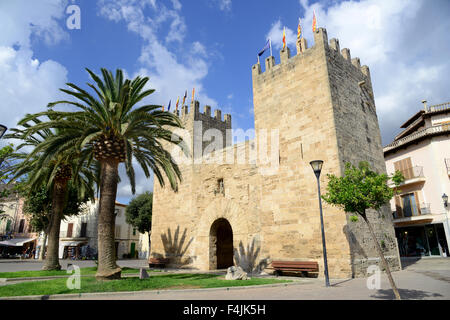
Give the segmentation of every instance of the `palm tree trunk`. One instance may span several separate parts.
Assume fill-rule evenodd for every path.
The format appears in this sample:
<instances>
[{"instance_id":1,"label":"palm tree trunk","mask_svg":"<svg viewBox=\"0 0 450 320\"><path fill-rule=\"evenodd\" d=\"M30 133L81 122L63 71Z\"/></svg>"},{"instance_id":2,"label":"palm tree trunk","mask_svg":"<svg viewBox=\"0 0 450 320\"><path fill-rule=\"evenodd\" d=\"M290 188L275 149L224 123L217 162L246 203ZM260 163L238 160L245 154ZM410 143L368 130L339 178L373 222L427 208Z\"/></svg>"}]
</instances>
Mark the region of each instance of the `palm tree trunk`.
<instances>
[{"instance_id":1,"label":"palm tree trunk","mask_svg":"<svg viewBox=\"0 0 450 320\"><path fill-rule=\"evenodd\" d=\"M43 270L60 270L61 266L59 263L59 243L60 225L63 214L65 198L67 190L67 179L62 181L55 181L53 189L52 204L52 211L51 218L49 226L47 255L44 263Z\"/></svg>"},{"instance_id":2,"label":"palm tree trunk","mask_svg":"<svg viewBox=\"0 0 450 320\"><path fill-rule=\"evenodd\" d=\"M116 264L115 235L115 203L117 191L118 179L118 160L112 159L107 159L102 161L100 194L98 224L98 269L95 277L99 280L103 280L116 279L121 277L121 268Z\"/></svg>"},{"instance_id":3,"label":"palm tree trunk","mask_svg":"<svg viewBox=\"0 0 450 320\"><path fill-rule=\"evenodd\" d=\"M389 266L385 258L381 248L379 244L372 226L367 218L366 214L365 213L361 215L367 224L371 235L375 243L376 248L383 264L384 264L389 281L392 288L395 296L397 300L401 300L401 298L398 290L393 279Z\"/></svg>"},{"instance_id":4,"label":"palm tree trunk","mask_svg":"<svg viewBox=\"0 0 450 320\"><path fill-rule=\"evenodd\" d=\"M44 233L43 244L42 244L39 256L39 260L44 260L45 256L45 252L47 239L47 231L44 231Z\"/></svg>"}]
</instances>

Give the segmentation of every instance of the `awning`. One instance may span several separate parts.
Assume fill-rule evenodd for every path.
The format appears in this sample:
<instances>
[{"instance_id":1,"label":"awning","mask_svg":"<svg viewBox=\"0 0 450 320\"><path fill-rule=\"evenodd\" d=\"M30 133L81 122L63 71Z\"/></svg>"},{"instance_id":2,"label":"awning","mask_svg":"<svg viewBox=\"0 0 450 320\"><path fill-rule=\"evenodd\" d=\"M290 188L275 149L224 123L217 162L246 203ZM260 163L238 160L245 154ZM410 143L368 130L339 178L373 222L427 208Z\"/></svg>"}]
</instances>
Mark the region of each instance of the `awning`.
<instances>
[{"instance_id":1,"label":"awning","mask_svg":"<svg viewBox=\"0 0 450 320\"><path fill-rule=\"evenodd\" d=\"M1 241L0 244L0 246L12 246L19 247L24 245L24 244L35 240L37 238L13 238L15 239L10 239L5 241Z\"/></svg>"}]
</instances>

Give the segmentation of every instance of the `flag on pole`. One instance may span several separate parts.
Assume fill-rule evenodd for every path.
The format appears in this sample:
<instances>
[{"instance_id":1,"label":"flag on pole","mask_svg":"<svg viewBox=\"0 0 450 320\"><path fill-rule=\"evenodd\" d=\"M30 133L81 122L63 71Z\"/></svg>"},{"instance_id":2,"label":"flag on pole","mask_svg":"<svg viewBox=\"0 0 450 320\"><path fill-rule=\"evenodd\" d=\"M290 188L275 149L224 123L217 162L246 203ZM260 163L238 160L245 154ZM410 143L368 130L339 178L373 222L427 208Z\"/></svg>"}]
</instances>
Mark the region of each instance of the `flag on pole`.
<instances>
[{"instance_id":1,"label":"flag on pole","mask_svg":"<svg viewBox=\"0 0 450 320\"><path fill-rule=\"evenodd\" d=\"M194 86L192 93L192 102L194 102L195 94L195 88Z\"/></svg>"},{"instance_id":2,"label":"flag on pole","mask_svg":"<svg viewBox=\"0 0 450 320\"><path fill-rule=\"evenodd\" d=\"M162 111L164 112L164 104L162 107Z\"/></svg>"},{"instance_id":3,"label":"flag on pole","mask_svg":"<svg viewBox=\"0 0 450 320\"><path fill-rule=\"evenodd\" d=\"M285 49L286 45L286 37L285 28L284 26L283 33L283 51Z\"/></svg>"},{"instance_id":4,"label":"flag on pole","mask_svg":"<svg viewBox=\"0 0 450 320\"><path fill-rule=\"evenodd\" d=\"M315 9L313 12L313 14L312 29L314 33L316 30L316 26L317 22L315 13Z\"/></svg>"},{"instance_id":5,"label":"flag on pole","mask_svg":"<svg viewBox=\"0 0 450 320\"><path fill-rule=\"evenodd\" d=\"M301 27L301 21L299 17L298 30L297 38L299 42L300 41L302 36Z\"/></svg>"},{"instance_id":6,"label":"flag on pole","mask_svg":"<svg viewBox=\"0 0 450 320\"><path fill-rule=\"evenodd\" d=\"M178 111L179 100L179 96L177 99L176 106L176 111Z\"/></svg>"},{"instance_id":7,"label":"flag on pole","mask_svg":"<svg viewBox=\"0 0 450 320\"><path fill-rule=\"evenodd\" d=\"M170 99L168 106L168 111L170 111L171 104L171 100Z\"/></svg>"},{"instance_id":8,"label":"flag on pole","mask_svg":"<svg viewBox=\"0 0 450 320\"><path fill-rule=\"evenodd\" d=\"M264 52L270 48L270 39L268 39L264 47L258 54L258 56L262 56L260 55L264 54Z\"/></svg>"},{"instance_id":9,"label":"flag on pole","mask_svg":"<svg viewBox=\"0 0 450 320\"><path fill-rule=\"evenodd\" d=\"M185 94L183 98L182 106L186 105L185 104L185 101L187 97L187 91L186 89Z\"/></svg>"}]
</instances>

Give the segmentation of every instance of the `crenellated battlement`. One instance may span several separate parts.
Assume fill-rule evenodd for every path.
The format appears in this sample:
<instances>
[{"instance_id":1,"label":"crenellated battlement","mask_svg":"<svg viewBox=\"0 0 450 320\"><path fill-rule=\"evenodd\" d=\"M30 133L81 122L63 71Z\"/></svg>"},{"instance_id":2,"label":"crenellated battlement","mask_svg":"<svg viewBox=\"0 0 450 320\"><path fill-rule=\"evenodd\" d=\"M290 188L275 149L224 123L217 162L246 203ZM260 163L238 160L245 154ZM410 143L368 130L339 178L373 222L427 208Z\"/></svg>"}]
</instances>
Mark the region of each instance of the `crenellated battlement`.
<instances>
[{"instance_id":1,"label":"crenellated battlement","mask_svg":"<svg viewBox=\"0 0 450 320\"><path fill-rule=\"evenodd\" d=\"M209 121L231 128L231 114L224 114L224 117L222 121L222 111L219 109L214 110L214 116L211 115L211 106L207 105L204 106L203 112L200 112L200 105L199 101L195 100L195 101L191 102L190 108L186 105L181 107L181 113L179 110L175 110L174 113L181 118L182 121L186 121L189 119L196 121Z\"/></svg>"},{"instance_id":2,"label":"crenellated battlement","mask_svg":"<svg viewBox=\"0 0 450 320\"><path fill-rule=\"evenodd\" d=\"M324 50L327 54L333 52L339 55L342 59L352 65L368 78L370 83L370 72L368 66L361 66L359 57L351 58L350 49L346 48L341 50L340 47L339 40L335 38L328 40L327 32L325 28L319 28L314 34L314 45L309 48L306 39L303 38L299 41L297 41L297 54L291 57L291 52L288 46L280 51L280 63L276 64L274 56L270 56L265 59L265 69L263 72L259 62L252 67L252 74L254 78L264 75L271 72L275 72L279 68L286 64L300 64L305 63L303 59L312 55L318 50Z\"/></svg>"}]
</instances>

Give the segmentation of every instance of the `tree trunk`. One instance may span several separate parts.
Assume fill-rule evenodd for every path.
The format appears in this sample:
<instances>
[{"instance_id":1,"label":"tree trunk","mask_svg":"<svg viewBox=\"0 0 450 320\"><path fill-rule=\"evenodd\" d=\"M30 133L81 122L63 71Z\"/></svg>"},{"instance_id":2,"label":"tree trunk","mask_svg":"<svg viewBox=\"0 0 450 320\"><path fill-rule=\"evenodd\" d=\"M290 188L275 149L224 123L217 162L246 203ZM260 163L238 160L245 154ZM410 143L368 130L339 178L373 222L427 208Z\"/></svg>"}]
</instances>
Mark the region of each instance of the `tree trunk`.
<instances>
[{"instance_id":1,"label":"tree trunk","mask_svg":"<svg viewBox=\"0 0 450 320\"><path fill-rule=\"evenodd\" d=\"M49 226L47 255L44 263L43 270L60 270L61 266L59 263L59 243L60 225L63 214L65 198L67 190L67 179L62 181L55 181L53 189L52 204L52 212Z\"/></svg>"},{"instance_id":2,"label":"tree trunk","mask_svg":"<svg viewBox=\"0 0 450 320\"><path fill-rule=\"evenodd\" d=\"M382 262L384 264L389 281L392 288L395 296L397 300L401 300L401 298L398 290L392 277L390 269L382 251L380 244L379 244L372 226L367 217L365 213L362 216L365 221L367 224L371 235L375 243L376 248L378 252Z\"/></svg>"},{"instance_id":3,"label":"tree trunk","mask_svg":"<svg viewBox=\"0 0 450 320\"><path fill-rule=\"evenodd\" d=\"M147 259L150 259L150 255L151 243L151 230L149 230L148 233L148 250Z\"/></svg>"},{"instance_id":4,"label":"tree trunk","mask_svg":"<svg viewBox=\"0 0 450 320\"><path fill-rule=\"evenodd\" d=\"M95 277L99 280L117 279L121 277L121 268L116 264L115 235L115 204L118 181L118 160L112 159L104 159L101 164L101 181L98 220L98 269Z\"/></svg>"},{"instance_id":5,"label":"tree trunk","mask_svg":"<svg viewBox=\"0 0 450 320\"><path fill-rule=\"evenodd\" d=\"M41 247L41 249L39 255L39 260L44 260L45 258L45 253L47 238L47 231L44 231L44 234L43 243Z\"/></svg>"}]
</instances>

